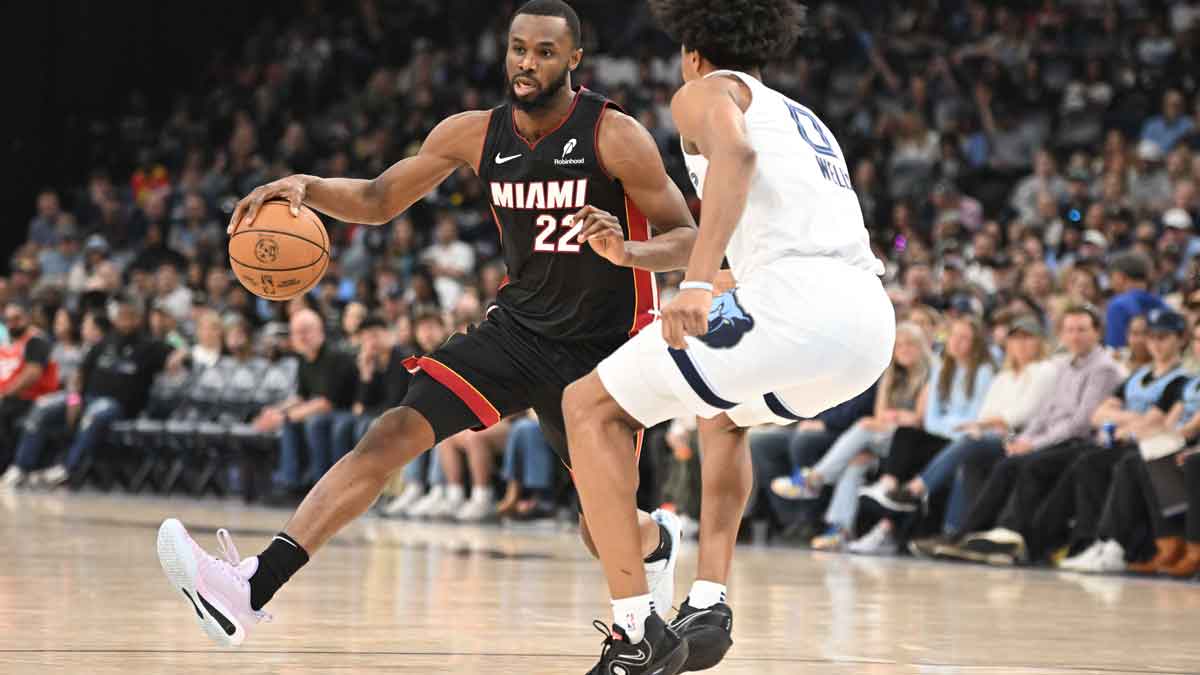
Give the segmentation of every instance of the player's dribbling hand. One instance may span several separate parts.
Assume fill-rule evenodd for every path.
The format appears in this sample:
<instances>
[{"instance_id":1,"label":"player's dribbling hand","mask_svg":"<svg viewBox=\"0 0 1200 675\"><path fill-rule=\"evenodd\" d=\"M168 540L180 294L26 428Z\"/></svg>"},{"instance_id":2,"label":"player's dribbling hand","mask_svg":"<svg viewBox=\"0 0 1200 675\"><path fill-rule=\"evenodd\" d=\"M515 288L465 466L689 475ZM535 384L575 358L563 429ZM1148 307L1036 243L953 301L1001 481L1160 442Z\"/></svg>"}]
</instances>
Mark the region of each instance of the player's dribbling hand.
<instances>
[{"instance_id":1,"label":"player's dribbling hand","mask_svg":"<svg viewBox=\"0 0 1200 675\"><path fill-rule=\"evenodd\" d=\"M618 219L611 214L588 204L573 216L575 224L583 224L577 240L579 244L588 243L597 254L619 266L629 266L624 232Z\"/></svg>"},{"instance_id":2,"label":"player's dribbling hand","mask_svg":"<svg viewBox=\"0 0 1200 675\"><path fill-rule=\"evenodd\" d=\"M663 337L670 346L677 349L687 349L686 336L702 336L708 332L708 316L712 306L713 296L710 291L698 289L688 289L680 292L661 312Z\"/></svg>"},{"instance_id":3,"label":"player's dribbling hand","mask_svg":"<svg viewBox=\"0 0 1200 675\"><path fill-rule=\"evenodd\" d=\"M232 234L240 224L246 226L252 223L263 203L271 200L282 199L288 201L292 216L298 216L300 207L304 200L307 186L313 178L309 176L291 175L258 187L237 204L227 228L227 234Z\"/></svg>"}]
</instances>

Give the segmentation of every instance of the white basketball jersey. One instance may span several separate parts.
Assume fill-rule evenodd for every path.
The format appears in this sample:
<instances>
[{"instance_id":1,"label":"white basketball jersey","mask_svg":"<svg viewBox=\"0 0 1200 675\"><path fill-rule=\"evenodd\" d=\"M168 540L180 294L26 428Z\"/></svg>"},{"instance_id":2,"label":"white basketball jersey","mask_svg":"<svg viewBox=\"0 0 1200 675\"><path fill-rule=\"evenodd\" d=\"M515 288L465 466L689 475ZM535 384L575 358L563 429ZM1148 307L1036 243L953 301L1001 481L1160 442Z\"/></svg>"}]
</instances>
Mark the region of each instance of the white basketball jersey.
<instances>
[{"instance_id":1,"label":"white basketball jersey","mask_svg":"<svg viewBox=\"0 0 1200 675\"><path fill-rule=\"evenodd\" d=\"M756 168L743 216L737 226L726 252L734 277L743 280L768 263L786 257L831 257L880 276L885 266L872 253L859 202L850 182L848 166L836 139L812 111L777 92L750 75L737 71L721 70L707 76L732 75L744 82L752 92L752 100L744 115L749 141L757 156ZM703 156L683 153L693 185L701 199L709 161Z\"/></svg>"}]
</instances>

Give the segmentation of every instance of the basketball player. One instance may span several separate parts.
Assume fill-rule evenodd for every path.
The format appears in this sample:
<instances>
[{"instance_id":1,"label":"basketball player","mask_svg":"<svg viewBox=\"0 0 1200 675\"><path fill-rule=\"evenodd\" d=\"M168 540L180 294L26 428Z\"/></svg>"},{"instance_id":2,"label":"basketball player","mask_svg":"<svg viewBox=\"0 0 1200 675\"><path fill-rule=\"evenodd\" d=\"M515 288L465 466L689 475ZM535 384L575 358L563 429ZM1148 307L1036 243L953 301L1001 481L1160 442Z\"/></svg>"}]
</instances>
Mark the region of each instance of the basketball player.
<instances>
[{"instance_id":1,"label":"basketball player","mask_svg":"<svg viewBox=\"0 0 1200 675\"><path fill-rule=\"evenodd\" d=\"M785 424L814 415L864 391L881 375L893 350L895 317L880 280L884 265L873 256L845 158L834 136L813 112L761 83L763 64L788 52L801 29L802 15L792 0L649 0L664 29L682 43L683 85L671 102L692 182L704 200L699 232L679 295L665 308L660 318L599 364L598 369L566 389L564 407L578 491L612 594L615 626L593 673L670 673L707 669L720 661L731 644L732 614L724 596L737 530L752 481L745 428L764 423ZM698 580L667 632L650 620L651 600L642 567L634 499L637 471L631 448L632 432L684 414L700 416L703 484ZM738 288L714 298L713 283L723 258L727 256ZM709 470L709 457L740 456L741 465L725 474ZM710 490L712 480L738 485L740 490ZM731 496L711 500L710 493Z\"/></svg>"},{"instance_id":2,"label":"basketball player","mask_svg":"<svg viewBox=\"0 0 1200 675\"><path fill-rule=\"evenodd\" d=\"M159 560L172 583L182 590L205 632L222 645L237 645L264 615L262 609L280 587L337 532L368 509L393 474L426 449L463 430L491 426L506 416L533 407L547 439L569 466L561 402L563 390L651 321L657 298L652 271L683 268L695 237L695 224L677 187L669 180L651 134L609 101L587 89L572 90L571 75L581 60L579 17L563 0L531 0L511 20L506 61L509 103L490 111L468 111L445 119L432 130L417 155L398 162L374 180L328 179L295 175L255 189L235 210L230 224L252 221L266 199L285 199L295 212L302 203L346 222L385 224L466 164L483 179L501 235L509 277L482 324L450 339L433 354L411 360L409 369L417 372L401 405L378 418L358 445L321 478L283 530L259 556L239 560L226 531L217 532L226 560L206 555L175 518L162 523L158 540ZM681 525L671 513L638 514L644 563L664 615L670 610ZM660 234L650 239L647 218Z\"/></svg>"}]
</instances>

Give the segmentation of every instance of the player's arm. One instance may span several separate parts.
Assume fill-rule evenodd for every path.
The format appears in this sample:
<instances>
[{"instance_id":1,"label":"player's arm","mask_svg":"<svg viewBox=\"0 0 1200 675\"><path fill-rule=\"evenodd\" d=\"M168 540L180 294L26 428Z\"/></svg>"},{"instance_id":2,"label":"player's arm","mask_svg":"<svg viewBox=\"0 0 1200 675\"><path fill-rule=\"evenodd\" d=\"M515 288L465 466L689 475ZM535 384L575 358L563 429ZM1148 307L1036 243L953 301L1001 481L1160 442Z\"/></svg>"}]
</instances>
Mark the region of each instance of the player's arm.
<instances>
[{"instance_id":1,"label":"player's arm","mask_svg":"<svg viewBox=\"0 0 1200 675\"><path fill-rule=\"evenodd\" d=\"M682 194L667 174L657 146L648 131L632 117L612 109L606 111L599 127L598 152L608 173L620 181L625 192L647 218L656 235L645 241L626 241L616 217L590 207L584 207L575 217L584 219L579 242L588 241L597 253L620 265L656 271L668 271L683 268L686 264L696 237L696 225Z\"/></svg>"},{"instance_id":2,"label":"player's arm","mask_svg":"<svg viewBox=\"0 0 1200 675\"><path fill-rule=\"evenodd\" d=\"M431 191L462 165L469 165L476 169L490 114L486 111L468 111L446 118L430 132L416 155L400 160L374 179L326 178L307 175L289 176L257 188L239 203L230 221L229 230L230 234L240 221L245 225L253 221L264 202L275 199L288 200L294 214L298 214L299 205L303 204L345 222L368 224L382 224L388 222Z\"/></svg>"},{"instance_id":3,"label":"player's arm","mask_svg":"<svg viewBox=\"0 0 1200 675\"><path fill-rule=\"evenodd\" d=\"M698 236L687 266L685 281L712 284L716 279L730 239L745 209L757 158L747 136L743 110L737 100L744 85L728 78L706 78L686 83L672 99L672 114L681 135L696 146L709 161L704 190L705 197ZM663 338L674 348L686 348L685 335L697 336L706 333L712 293L701 288L683 286L683 290L663 311Z\"/></svg>"}]
</instances>

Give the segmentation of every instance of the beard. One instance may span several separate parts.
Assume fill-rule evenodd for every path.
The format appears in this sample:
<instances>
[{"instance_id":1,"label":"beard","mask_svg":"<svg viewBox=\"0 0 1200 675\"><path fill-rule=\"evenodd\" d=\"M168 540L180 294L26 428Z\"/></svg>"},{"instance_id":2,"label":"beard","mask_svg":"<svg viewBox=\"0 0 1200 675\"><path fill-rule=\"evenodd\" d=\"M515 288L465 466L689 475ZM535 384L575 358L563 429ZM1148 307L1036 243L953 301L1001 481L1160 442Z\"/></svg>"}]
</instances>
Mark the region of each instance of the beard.
<instances>
[{"instance_id":1,"label":"beard","mask_svg":"<svg viewBox=\"0 0 1200 675\"><path fill-rule=\"evenodd\" d=\"M515 77L507 80L506 92L509 101L519 110L528 113L547 108L557 94L566 84L570 69L564 66L560 74L545 87L539 90L531 99L521 99L515 95L513 87ZM528 77L524 79L536 81Z\"/></svg>"},{"instance_id":2,"label":"beard","mask_svg":"<svg viewBox=\"0 0 1200 675\"><path fill-rule=\"evenodd\" d=\"M10 326L8 330L10 337L14 339L18 339L24 336L28 329L27 325L23 326Z\"/></svg>"}]
</instances>

